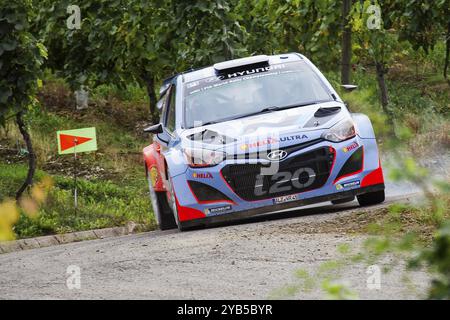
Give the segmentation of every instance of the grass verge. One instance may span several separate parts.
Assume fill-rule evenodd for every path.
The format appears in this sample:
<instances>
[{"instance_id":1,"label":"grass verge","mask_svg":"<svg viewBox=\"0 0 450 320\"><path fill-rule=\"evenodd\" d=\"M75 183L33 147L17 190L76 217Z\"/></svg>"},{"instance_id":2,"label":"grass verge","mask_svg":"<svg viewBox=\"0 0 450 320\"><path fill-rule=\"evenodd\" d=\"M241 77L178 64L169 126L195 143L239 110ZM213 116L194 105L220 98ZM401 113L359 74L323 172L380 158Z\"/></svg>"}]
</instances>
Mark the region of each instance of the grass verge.
<instances>
[{"instance_id":1,"label":"grass verge","mask_svg":"<svg viewBox=\"0 0 450 320\"><path fill-rule=\"evenodd\" d=\"M142 224L149 230L155 228L155 221L153 217L150 202L144 188L140 188L135 185L124 185L109 181L80 179L78 184L79 196L79 207L76 213L73 204L73 191L74 183L72 178L59 175L53 175L54 187L49 193L47 201L39 210L39 214L32 218L22 213L14 230L18 238L25 238L46 235L118 226L122 226L131 221ZM24 164L10 164L0 163L0 201L13 196L13 192L24 180L27 168ZM38 181L48 174L38 169L35 179ZM142 178L141 184L145 187L145 179Z\"/></svg>"}]
</instances>

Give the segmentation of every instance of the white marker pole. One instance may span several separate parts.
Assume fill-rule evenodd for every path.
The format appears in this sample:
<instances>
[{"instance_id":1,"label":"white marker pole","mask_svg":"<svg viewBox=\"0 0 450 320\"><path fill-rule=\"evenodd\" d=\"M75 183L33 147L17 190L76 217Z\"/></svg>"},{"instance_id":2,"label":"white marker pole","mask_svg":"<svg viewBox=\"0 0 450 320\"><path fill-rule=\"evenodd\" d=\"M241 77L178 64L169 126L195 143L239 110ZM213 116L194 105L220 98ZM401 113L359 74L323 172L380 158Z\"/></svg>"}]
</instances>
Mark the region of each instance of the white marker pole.
<instances>
[{"instance_id":1,"label":"white marker pole","mask_svg":"<svg viewBox=\"0 0 450 320\"><path fill-rule=\"evenodd\" d=\"M76 148L78 140L75 136L74 141L74 181L74 201L75 213L77 213L78 202L77 185L77 157Z\"/></svg>"}]
</instances>

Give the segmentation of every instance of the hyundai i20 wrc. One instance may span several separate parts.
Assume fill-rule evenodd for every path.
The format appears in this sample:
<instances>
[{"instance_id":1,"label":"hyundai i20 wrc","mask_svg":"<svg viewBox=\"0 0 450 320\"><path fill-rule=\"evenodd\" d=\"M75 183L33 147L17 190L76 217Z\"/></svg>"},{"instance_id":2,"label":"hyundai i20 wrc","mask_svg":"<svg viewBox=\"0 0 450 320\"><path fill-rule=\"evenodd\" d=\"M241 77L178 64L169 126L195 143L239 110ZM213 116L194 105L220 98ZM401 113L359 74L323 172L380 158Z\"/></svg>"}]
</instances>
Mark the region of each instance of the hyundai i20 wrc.
<instances>
[{"instance_id":1,"label":"hyundai i20 wrc","mask_svg":"<svg viewBox=\"0 0 450 320\"><path fill-rule=\"evenodd\" d=\"M357 199L362 206L383 202L385 197L383 174L377 145L371 121L365 114L350 113L340 97L320 71L303 55L293 53L271 56L263 55L217 63L212 66L175 75L163 82L158 107L161 111L161 122L144 129L154 135L153 142L143 150L151 200L157 223L161 229L177 228L184 230L189 228L322 202L331 201L336 204Z\"/></svg>"}]
</instances>

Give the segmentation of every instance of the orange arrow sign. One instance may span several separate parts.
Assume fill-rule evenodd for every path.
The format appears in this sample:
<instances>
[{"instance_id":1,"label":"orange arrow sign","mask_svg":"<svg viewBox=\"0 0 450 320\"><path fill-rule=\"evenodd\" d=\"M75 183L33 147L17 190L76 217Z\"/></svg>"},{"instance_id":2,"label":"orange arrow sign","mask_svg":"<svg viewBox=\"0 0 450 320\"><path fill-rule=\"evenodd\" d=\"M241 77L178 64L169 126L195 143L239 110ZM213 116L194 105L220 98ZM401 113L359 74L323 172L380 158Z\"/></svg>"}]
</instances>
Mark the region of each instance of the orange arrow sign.
<instances>
[{"instance_id":1,"label":"orange arrow sign","mask_svg":"<svg viewBox=\"0 0 450 320\"><path fill-rule=\"evenodd\" d=\"M58 131L57 130L58 152L60 154L64 154L79 153L93 151L97 151L97 146L96 131L94 127L89 128L84 128L68 130Z\"/></svg>"},{"instance_id":2,"label":"orange arrow sign","mask_svg":"<svg viewBox=\"0 0 450 320\"><path fill-rule=\"evenodd\" d=\"M60 134L60 141L61 151L62 151L75 147L75 145L78 146L82 144L91 140L93 139L79 136L75 136L63 134Z\"/></svg>"}]
</instances>

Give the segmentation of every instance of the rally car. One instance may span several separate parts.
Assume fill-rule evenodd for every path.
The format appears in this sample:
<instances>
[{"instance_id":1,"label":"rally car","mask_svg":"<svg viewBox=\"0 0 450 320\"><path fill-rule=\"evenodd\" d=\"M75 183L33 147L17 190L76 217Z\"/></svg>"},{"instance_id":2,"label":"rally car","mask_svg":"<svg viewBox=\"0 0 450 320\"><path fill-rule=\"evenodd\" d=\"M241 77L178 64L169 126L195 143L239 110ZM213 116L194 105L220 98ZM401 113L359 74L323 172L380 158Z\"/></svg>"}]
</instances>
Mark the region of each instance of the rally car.
<instances>
[{"instance_id":1,"label":"rally car","mask_svg":"<svg viewBox=\"0 0 450 320\"><path fill-rule=\"evenodd\" d=\"M333 204L356 200L363 206L383 202L385 198L383 174L373 127L367 115L349 112L345 104L321 72L303 54L292 53L270 56L262 55L222 62L209 67L178 74L164 81L160 91L158 106L162 114L160 123L147 127L145 131L153 134L153 143L143 150L151 200L157 223L161 229L178 228L182 230L238 218L278 211L310 204L329 201Z\"/></svg>"}]
</instances>

